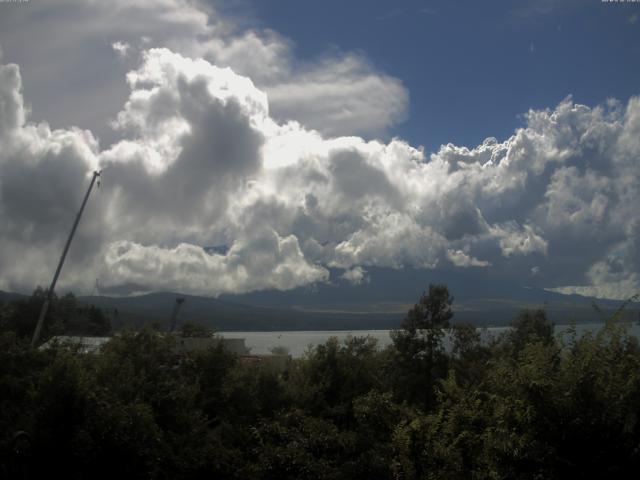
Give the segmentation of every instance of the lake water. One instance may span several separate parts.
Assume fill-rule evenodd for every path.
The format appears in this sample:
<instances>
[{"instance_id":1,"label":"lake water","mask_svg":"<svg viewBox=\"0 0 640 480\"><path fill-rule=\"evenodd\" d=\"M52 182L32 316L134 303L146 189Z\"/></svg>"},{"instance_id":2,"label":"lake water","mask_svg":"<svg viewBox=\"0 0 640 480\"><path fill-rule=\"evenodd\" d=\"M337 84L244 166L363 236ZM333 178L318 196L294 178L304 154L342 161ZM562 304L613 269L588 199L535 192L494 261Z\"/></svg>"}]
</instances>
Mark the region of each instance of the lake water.
<instances>
[{"instance_id":1,"label":"lake water","mask_svg":"<svg viewBox=\"0 0 640 480\"><path fill-rule=\"evenodd\" d=\"M285 347L294 358L301 358L310 347L325 343L330 337L336 337L341 341L350 336L370 336L376 339L380 348L384 348L392 343L390 336L390 330L355 330L351 331L286 331L264 332L219 332L224 338L244 338L246 346L254 354L269 354L271 348L278 346ZM574 325L579 336L587 332L597 332L604 324L591 323ZM483 338L499 335L509 329L509 327L492 327L481 330ZM565 334L570 325L557 325L555 334L560 335ZM640 337L640 326L635 324L630 327L630 332L637 337Z\"/></svg>"}]
</instances>

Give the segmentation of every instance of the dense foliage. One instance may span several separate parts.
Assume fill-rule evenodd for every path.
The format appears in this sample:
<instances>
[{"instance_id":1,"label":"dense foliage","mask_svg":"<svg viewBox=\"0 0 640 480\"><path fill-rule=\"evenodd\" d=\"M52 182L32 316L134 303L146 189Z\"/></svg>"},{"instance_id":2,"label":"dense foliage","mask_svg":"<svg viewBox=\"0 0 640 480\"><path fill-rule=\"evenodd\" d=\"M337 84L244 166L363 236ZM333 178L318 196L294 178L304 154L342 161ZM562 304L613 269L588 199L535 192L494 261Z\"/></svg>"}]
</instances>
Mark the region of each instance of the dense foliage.
<instances>
[{"instance_id":1,"label":"dense foliage","mask_svg":"<svg viewBox=\"0 0 640 480\"><path fill-rule=\"evenodd\" d=\"M596 334L556 336L543 311L523 311L509 332L491 340L469 325L450 325L452 300L445 286L432 286L409 313L401 327L392 333L393 345L380 351L373 339L354 337L340 343L335 338L310 350L305 358L292 361L284 372L267 363L249 364L219 347L196 353L176 355L171 347L175 339L152 328L118 333L99 355L83 355L63 347L40 351L29 348L25 336L16 329L16 305L3 306L0 345L0 457L3 476L38 479L58 474L66 478L100 478L377 479L474 479L635 478L640 467L640 347L636 338L613 318ZM204 333L191 325L181 333ZM16 454L20 441L28 445Z\"/></svg>"},{"instance_id":2,"label":"dense foliage","mask_svg":"<svg viewBox=\"0 0 640 480\"><path fill-rule=\"evenodd\" d=\"M92 305L81 305L73 294L69 293L62 297L52 296L51 302L46 315L42 333L43 338L59 335L76 335L99 336L108 335L111 331L111 322L109 316L102 310ZM34 292L32 296L10 302L6 305L2 305L0 311L0 330L5 331L10 331L14 333L20 338L30 338L33 334L40 311L45 299L45 291L39 286Z\"/></svg>"}]
</instances>

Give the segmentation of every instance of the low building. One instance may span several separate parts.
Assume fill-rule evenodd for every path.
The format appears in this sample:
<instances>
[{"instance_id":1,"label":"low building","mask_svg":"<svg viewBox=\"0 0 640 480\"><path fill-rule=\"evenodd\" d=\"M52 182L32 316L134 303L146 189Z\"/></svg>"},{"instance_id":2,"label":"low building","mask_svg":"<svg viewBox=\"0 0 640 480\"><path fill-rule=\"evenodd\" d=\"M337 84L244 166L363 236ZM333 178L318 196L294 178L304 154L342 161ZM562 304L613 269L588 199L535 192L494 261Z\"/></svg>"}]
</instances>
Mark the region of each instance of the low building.
<instances>
[{"instance_id":1,"label":"low building","mask_svg":"<svg viewBox=\"0 0 640 480\"><path fill-rule=\"evenodd\" d=\"M254 364L267 365L276 371L280 372L284 372L288 369L292 359L291 355L287 354L263 354L261 355L251 354L240 355L240 362L247 364Z\"/></svg>"},{"instance_id":2,"label":"low building","mask_svg":"<svg viewBox=\"0 0 640 480\"><path fill-rule=\"evenodd\" d=\"M176 339L175 351L179 353L186 353L206 350L209 348L215 348L221 344L225 350L233 354L242 355L248 354L249 352L245 345L245 339L227 339L219 336L201 337L182 337L177 334Z\"/></svg>"},{"instance_id":3,"label":"low building","mask_svg":"<svg viewBox=\"0 0 640 480\"><path fill-rule=\"evenodd\" d=\"M286 371L291 361L291 355L285 354L269 354L265 355L251 354L249 349L245 346L245 338L224 338L219 336L201 337L183 337L173 333L175 338L174 353L181 356L194 352L204 351L210 348L215 348L222 345L225 350L239 356L241 362L245 364L258 364L268 366L280 372ZM39 351L61 346L72 349L81 354L100 354L102 349L113 337L81 336L58 335L51 338L39 347Z\"/></svg>"},{"instance_id":4,"label":"low building","mask_svg":"<svg viewBox=\"0 0 640 480\"><path fill-rule=\"evenodd\" d=\"M175 352L181 354L205 350L209 348L214 348L221 344L226 351L242 356L248 354L249 352L245 345L245 339L226 339L218 336L202 337L183 337L175 335L176 342L174 348ZM78 353L87 354L99 354L103 346L110 341L113 337L77 336L59 335L51 338L39 347L39 350L44 350L58 346L62 346L77 349Z\"/></svg>"},{"instance_id":5,"label":"low building","mask_svg":"<svg viewBox=\"0 0 640 480\"><path fill-rule=\"evenodd\" d=\"M110 341L112 337L82 336L75 336L59 335L51 338L39 347L39 350L44 350L58 346L62 346L77 349L78 353L89 354L98 354L104 345Z\"/></svg>"}]
</instances>

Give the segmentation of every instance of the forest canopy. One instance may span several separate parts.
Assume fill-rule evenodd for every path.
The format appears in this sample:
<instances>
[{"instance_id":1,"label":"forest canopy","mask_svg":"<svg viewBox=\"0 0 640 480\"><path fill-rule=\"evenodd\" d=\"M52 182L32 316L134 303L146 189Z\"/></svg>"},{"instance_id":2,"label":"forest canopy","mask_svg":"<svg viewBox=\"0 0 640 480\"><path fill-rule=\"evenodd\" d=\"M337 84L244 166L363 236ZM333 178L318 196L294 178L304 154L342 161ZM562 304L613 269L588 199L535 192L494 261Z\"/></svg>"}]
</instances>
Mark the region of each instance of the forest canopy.
<instances>
[{"instance_id":1,"label":"forest canopy","mask_svg":"<svg viewBox=\"0 0 640 480\"><path fill-rule=\"evenodd\" d=\"M393 344L382 350L371 337L352 337L342 342L334 338L310 350L304 358L291 360L284 372L265 363L249 364L219 346L204 351L178 355L172 347L177 338L150 326L119 331L98 355L84 355L63 346L41 350L29 348L29 331L39 297L5 304L0 310L0 474L5 478L40 478L54 474L69 478L167 478L390 479L635 478L640 464L640 347L637 340L617 318L610 318L600 331L579 336L574 330L559 338L543 310L523 311L505 334L489 339L471 325L451 325L453 299L444 285L432 285L412 308L400 328L392 332ZM77 305L71 295L55 300L47 327L47 335L89 328L101 335L109 331L105 314ZM191 324L180 334L209 334ZM443 346L445 333L452 339L451 348Z\"/></svg>"}]
</instances>

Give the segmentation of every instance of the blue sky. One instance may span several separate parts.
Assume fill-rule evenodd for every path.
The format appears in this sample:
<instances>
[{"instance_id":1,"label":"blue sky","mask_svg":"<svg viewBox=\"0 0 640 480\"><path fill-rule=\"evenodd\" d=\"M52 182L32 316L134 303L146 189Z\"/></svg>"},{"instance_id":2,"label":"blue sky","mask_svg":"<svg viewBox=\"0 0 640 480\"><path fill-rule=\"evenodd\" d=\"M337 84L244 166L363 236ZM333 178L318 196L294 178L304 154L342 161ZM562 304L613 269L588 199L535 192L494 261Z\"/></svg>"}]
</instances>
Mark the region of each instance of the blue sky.
<instances>
[{"instance_id":1,"label":"blue sky","mask_svg":"<svg viewBox=\"0 0 640 480\"><path fill-rule=\"evenodd\" d=\"M246 18L249 14L257 25L275 30L294 40L297 55L302 58L320 57L333 49L363 52L378 68L402 80L410 93L409 116L392 132L431 150L447 142L475 146L491 135L503 140L522 124L518 117L530 108L552 108L570 94L576 102L591 105L600 104L610 97L625 101L640 89L640 4L606 4L597 0L554 2L472 1L457 2L445 1L428 2L415 0L391 1L356 0L311 2L295 0L260 0L251 2L230 2L227 9Z\"/></svg>"}]
</instances>

